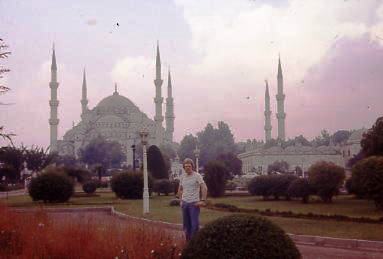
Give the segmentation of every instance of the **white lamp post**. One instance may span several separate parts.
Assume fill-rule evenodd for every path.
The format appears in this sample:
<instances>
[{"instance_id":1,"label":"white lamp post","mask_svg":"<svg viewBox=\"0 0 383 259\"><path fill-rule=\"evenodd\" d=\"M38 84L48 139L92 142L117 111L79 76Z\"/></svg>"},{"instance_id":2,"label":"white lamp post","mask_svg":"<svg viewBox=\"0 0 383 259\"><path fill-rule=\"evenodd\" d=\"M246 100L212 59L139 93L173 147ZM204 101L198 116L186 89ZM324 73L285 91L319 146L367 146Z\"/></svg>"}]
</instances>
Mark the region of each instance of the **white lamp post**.
<instances>
[{"instance_id":1,"label":"white lamp post","mask_svg":"<svg viewBox=\"0 0 383 259\"><path fill-rule=\"evenodd\" d=\"M199 173L199 159L200 149L199 151L198 147L197 145L194 151L194 153L196 160L196 172Z\"/></svg>"},{"instance_id":2,"label":"white lamp post","mask_svg":"<svg viewBox=\"0 0 383 259\"><path fill-rule=\"evenodd\" d=\"M144 129L141 130L139 134L140 134L143 151L143 169L144 179L143 198L143 213L145 214L149 213L149 200L148 181L147 161L147 155L146 146L148 142L148 136L149 134L145 127Z\"/></svg>"}]
</instances>

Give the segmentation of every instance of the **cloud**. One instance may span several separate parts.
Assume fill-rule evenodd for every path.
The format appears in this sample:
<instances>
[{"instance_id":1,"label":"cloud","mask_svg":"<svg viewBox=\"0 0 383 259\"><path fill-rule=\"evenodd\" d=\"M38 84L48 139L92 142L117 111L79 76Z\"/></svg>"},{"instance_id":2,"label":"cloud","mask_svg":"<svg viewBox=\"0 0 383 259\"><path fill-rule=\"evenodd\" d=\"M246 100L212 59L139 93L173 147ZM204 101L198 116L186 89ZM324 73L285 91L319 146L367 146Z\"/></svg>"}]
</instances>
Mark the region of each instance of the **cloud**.
<instances>
[{"instance_id":1,"label":"cloud","mask_svg":"<svg viewBox=\"0 0 383 259\"><path fill-rule=\"evenodd\" d=\"M278 53L281 55L285 86L288 136L294 136L299 130L294 127L301 119L312 122L312 110L307 110L306 114L301 114L301 105L310 105L312 96L305 94L300 85L311 78L306 74L314 67L323 63L326 56L336 55L331 51L338 43L340 48L346 48L341 42L345 40L352 42L367 36L371 37L373 29L381 29L382 12L382 3L373 0L363 1L330 1L311 1L289 0L286 5L274 6L266 3L256 4L252 1L220 1L216 0L200 2L185 0L175 0L176 4L183 9L185 20L189 26L192 36L192 49L200 56L200 60L190 65L190 75L195 85L207 84L205 91L209 101L208 118L218 117L229 122L237 133L238 139L253 138L263 138L264 78L269 79L271 95L275 97ZM323 116L324 122L328 119L330 123L323 126L335 128L346 124L342 122L336 123L331 116ZM321 130L310 127L303 133L312 137ZM243 98L250 95L255 97L255 102L250 104ZM326 100L322 96L315 99L322 104L324 111ZM273 115L273 133L276 134L276 119ZM272 109L275 113L275 98L272 98ZM346 125L358 126L357 123L350 123ZM325 75L318 72L317 78ZM291 115L300 113L300 117ZM333 66L332 69L340 69Z\"/></svg>"}]
</instances>

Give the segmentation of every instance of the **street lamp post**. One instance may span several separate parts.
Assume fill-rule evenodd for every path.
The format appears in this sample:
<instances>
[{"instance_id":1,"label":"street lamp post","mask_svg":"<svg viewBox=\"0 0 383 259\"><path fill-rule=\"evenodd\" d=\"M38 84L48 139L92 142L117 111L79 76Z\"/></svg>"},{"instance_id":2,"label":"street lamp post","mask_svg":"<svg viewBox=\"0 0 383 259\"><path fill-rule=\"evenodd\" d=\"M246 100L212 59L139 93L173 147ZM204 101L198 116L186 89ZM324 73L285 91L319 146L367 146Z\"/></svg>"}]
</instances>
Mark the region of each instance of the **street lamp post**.
<instances>
[{"instance_id":1,"label":"street lamp post","mask_svg":"<svg viewBox=\"0 0 383 259\"><path fill-rule=\"evenodd\" d=\"M143 169L144 179L143 198L143 212L144 214L148 214L149 212L149 200L148 181L147 161L147 155L146 146L148 142L148 140L147 139L149 134L147 130L144 127L144 129L140 131L141 143L142 143L143 151Z\"/></svg>"},{"instance_id":2,"label":"street lamp post","mask_svg":"<svg viewBox=\"0 0 383 259\"><path fill-rule=\"evenodd\" d=\"M135 153L136 149L135 142L134 140L134 144L131 146L133 155L133 162L132 167L133 165L133 171L137 170L136 169L135 157Z\"/></svg>"},{"instance_id":3,"label":"street lamp post","mask_svg":"<svg viewBox=\"0 0 383 259\"><path fill-rule=\"evenodd\" d=\"M200 149L199 151L198 147L197 145L194 151L194 153L196 160L196 172L199 173L199 159Z\"/></svg>"}]
</instances>

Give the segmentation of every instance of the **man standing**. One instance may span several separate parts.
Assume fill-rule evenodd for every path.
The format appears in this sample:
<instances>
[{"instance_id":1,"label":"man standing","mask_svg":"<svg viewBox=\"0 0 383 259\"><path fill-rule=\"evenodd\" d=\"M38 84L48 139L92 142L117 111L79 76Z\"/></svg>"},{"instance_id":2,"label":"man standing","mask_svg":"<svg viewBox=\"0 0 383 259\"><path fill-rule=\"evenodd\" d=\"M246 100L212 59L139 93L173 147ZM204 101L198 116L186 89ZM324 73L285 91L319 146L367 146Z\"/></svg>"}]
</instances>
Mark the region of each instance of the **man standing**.
<instances>
[{"instance_id":1,"label":"man standing","mask_svg":"<svg viewBox=\"0 0 383 259\"><path fill-rule=\"evenodd\" d=\"M180 204L182 209L183 222L183 226L185 233L187 242L189 241L193 235L198 231L199 227L199 221L200 207L205 205L207 194L207 187L201 175L193 170L194 166L193 160L187 157L183 162L183 167L186 173L181 176L179 185L178 196L181 200ZM200 198L200 192L202 197Z\"/></svg>"}]
</instances>

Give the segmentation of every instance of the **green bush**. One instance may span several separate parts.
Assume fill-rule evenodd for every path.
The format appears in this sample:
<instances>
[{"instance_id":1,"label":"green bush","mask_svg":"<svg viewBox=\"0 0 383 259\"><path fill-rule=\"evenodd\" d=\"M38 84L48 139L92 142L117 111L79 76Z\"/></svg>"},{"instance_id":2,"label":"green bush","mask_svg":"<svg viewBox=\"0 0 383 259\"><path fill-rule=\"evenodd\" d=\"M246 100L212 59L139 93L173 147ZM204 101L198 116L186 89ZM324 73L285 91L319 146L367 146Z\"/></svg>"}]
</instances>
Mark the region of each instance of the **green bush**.
<instances>
[{"instance_id":1,"label":"green bush","mask_svg":"<svg viewBox=\"0 0 383 259\"><path fill-rule=\"evenodd\" d=\"M64 202L68 201L74 192L74 184L72 180L65 174L60 170L55 170L53 167L46 172L32 179L29 188L29 194L34 201L42 200L44 203L49 202Z\"/></svg>"},{"instance_id":2,"label":"green bush","mask_svg":"<svg viewBox=\"0 0 383 259\"><path fill-rule=\"evenodd\" d=\"M339 194L339 189L342 185L345 178L345 169L331 162L321 161L314 164L309 168L308 173L309 175L308 180L310 185L318 196L325 202L331 202L333 196Z\"/></svg>"},{"instance_id":3,"label":"green bush","mask_svg":"<svg viewBox=\"0 0 383 259\"><path fill-rule=\"evenodd\" d=\"M303 178L298 178L292 182L288 188L287 192L290 197L297 198L302 198L302 203L307 203L309 199L309 197L312 192L311 188L307 179Z\"/></svg>"},{"instance_id":4,"label":"green bush","mask_svg":"<svg viewBox=\"0 0 383 259\"><path fill-rule=\"evenodd\" d=\"M290 175L284 174L282 175L272 175L268 176L271 180L271 190L269 191L270 195L274 196L274 199L278 200L281 196L286 198L287 200L289 199L288 190L289 187L292 182L298 178L294 175Z\"/></svg>"},{"instance_id":5,"label":"green bush","mask_svg":"<svg viewBox=\"0 0 383 259\"><path fill-rule=\"evenodd\" d=\"M229 175L229 173L227 169L222 162L216 161L211 161L206 164L206 165L204 169L205 174L204 179L208 188L208 192L210 196L215 197L220 197L224 195L225 191L225 185Z\"/></svg>"},{"instance_id":6,"label":"green bush","mask_svg":"<svg viewBox=\"0 0 383 259\"><path fill-rule=\"evenodd\" d=\"M292 241L281 228L265 218L248 215L230 215L232 216L223 217L209 223L202 229L194 235L183 251L182 256L183 259L194 258L202 259L221 258L239 259L248 258L283 258L288 259L301 257L299 252Z\"/></svg>"},{"instance_id":7,"label":"green bush","mask_svg":"<svg viewBox=\"0 0 383 259\"><path fill-rule=\"evenodd\" d=\"M154 180L153 187L153 191L158 193L158 195L163 194L164 194L167 196L174 191L174 187L171 182L170 180L166 179L161 179L157 180Z\"/></svg>"},{"instance_id":8,"label":"green bush","mask_svg":"<svg viewBox=\"0 0 383 259\"><path fill-rule=\"evenodd\" d=\"M83 192L84 191L86 193L90 194L95 192L97 188L98 181L94 180L90 180L86 182L82 185Z\"/></svg>"},{"instance_id":9,"label":"green bush","mask_svg":"<svg viewBox=\"0 0 383 259\"><path fill-rule=\"evenodd\" d=\"M91 176L91 172L87 170L82 168L72 167L63 167L63 168L67 175L75 179L80 183L84 183L89 180L90 180Z\"/></svg>"},{"instance_id":10,"label":"green bush","mask_svg":"<svg viewBox=\"0 0 383 259\"><path fill-rule=\"evenodd\" d=\"M266 175L261 175L263 176L257 176L252 179L249 183L248 186L248 190L251 195L258 196L263 196L264 199L267 199L270 194L270 191L272 187L272 182L270 176Z\"/></svg>"},{"instance_id":11,"label":"green bush","mask_svg":"<svg viewBox=\"0 0 383 259\"><path fill-rule=\"evenodd\" d=\"M113 176L111 180L111 188L113 192L115 192L116 196L122 199L142 199L143 195L143 187L144 181L142 172L123 172ZM152 185L151 177L148 177L149 181L148 184L150 189Z\"/></svg>"},{"instance_id":12,"label":"green bush","mask_svg":"<svg viewBox=\"0 0 383 259\"><path fill-rule=\"evenodd\" d=\"M374 200L375 204L377 208L383 209L383 157L379 156L372 156L358 162L358 163L353 166L352 171L352 189L356 189L359 194L364 196L367 198Z\"/></svg>"}]
</instances>

